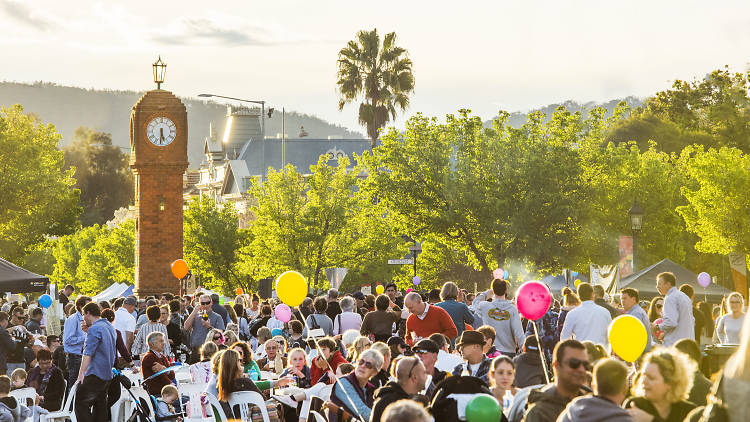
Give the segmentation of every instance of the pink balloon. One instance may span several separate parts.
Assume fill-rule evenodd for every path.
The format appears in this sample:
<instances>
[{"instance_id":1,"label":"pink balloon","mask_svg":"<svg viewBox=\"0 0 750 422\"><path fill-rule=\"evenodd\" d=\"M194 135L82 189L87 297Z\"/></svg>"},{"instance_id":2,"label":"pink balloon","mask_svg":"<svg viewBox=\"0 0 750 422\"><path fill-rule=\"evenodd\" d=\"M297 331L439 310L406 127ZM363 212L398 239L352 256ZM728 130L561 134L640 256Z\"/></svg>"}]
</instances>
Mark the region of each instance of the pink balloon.
<instances>
[{"instance_id":1,"label":"pink balloon","mask_svg":"<svg viewBox=\"0 0 750 422\"><path fill-rule=\"evenodd\" d=\"M291 308L285 304L281 304L276 307L274 312L276 319L277 319L287 324L291 319L292 313Z\"/></svg>"},{"instance_id":2,"label":"pink balloon","mask_svg":"<svg viewBox=\"0 0 750 422\"><path fill-rule=\"evenodd\" d=\"M711 278L709 274L705 272L702 272L698 275L697 280L700 285L705 288L711 283Z\"/></svg>"},{"instance_id":3,"label":"pink balloon","mask_svg":"<svg viewBox=\"0 0 750 422\"><path fill-rule=\"evenodd\" d=\"M411 292L413 289L412 288L408 288L406 291L407 294Z\"/></svg>"},{"instance_id":4,"label":"pink balloon","mask_svg":"<svg viewBox=\"0 0 750 422\"><path fill-rule=\"evenodd\" d=\"M547 287L542 283L535 281L529 281L522 285L517 292L516 297L516 303L520 314L529 320L536 320L542 317L547 311L551 303L551 295Z\"/></svg>"},{"instance_id":5,"label":"pink balloon","mask_svg":"<svg viewBox=\"0 0 750 422\"><path fill-rule=\"evenodd\" d=\"M502 268L498 268L493 271L493 275L494 279L504 279L504 271Z\"/></svg>"}]
</instances>

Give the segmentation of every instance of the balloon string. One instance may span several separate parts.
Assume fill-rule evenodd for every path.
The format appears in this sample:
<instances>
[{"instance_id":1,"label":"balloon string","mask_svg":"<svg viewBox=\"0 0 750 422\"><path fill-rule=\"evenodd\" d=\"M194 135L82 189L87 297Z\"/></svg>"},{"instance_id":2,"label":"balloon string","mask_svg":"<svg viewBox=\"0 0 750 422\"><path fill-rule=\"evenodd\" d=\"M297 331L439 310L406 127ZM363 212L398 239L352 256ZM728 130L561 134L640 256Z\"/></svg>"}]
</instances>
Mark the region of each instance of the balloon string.
<instances>
[{"instance_id":1,"label":"balloon string","mask_svg":"<svg viewBox=\"0 0 750 422\"><path fill-rule=\"evenodd\" d=\"M319 357L323 358L324 361L329 370L333 372L333 371L329 363L325 358L319 346L317 338L310 336L310 329L307 323L307 318L304 318L303 322L308 334L308 339L312 339L315 345ZM341 388L350 404L352 406L351 409L356 412L356 407L352 399L348 394L345 388ZM333 388L335 387L336 379L333 380L332 394L333 396ZM356 369L357 363L354 363ZM315 363L312 361L311 365Z\"/></svg>"},{"instance_id":2,"label":"balloon string","mask_svg":"<svg viewBox=\"0 0 750 422\"><path fill-rule=\"evenodd\" d=\"M547 369L546 361L546 357L544 356L543 347L538 335L538 330L536 325L536 321L530 321L534 328L534 332L537 342L537 347L539 351L541 359L545 377L546 383L550 383L549 375Z\"/></svg>"}]
</instances>

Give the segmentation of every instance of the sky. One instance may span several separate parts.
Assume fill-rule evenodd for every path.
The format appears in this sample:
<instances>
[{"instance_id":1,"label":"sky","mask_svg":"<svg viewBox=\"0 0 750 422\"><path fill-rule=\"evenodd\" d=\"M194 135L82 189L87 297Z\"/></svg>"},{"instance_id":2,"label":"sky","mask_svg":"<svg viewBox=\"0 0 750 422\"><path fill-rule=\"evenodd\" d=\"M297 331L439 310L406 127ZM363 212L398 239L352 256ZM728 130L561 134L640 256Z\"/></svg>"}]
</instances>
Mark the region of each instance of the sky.
<instances>
[{"instance_id":1,"label":"sky","mask_svg":"<svg viewBox=\"0 0 750 422\"><path fill-rule=\"evenodd\" d=\"M605 101L630 95L645 97L669 87L674 79L693 80L727 64L734 71L744 71L750 61L750 2L664 1L470 1L466 2L420 1L234 1L196 2L190 1L0 0L0 27L6 35L0 38L0 80L20 82L44 81L87 88L144 91L154 87L151 66L159 54L168 65L164 88L186 98L208 93L264 101L275 107L311 114L358 131L356 103L338 111L336 85L336 54L359 30L377 28L380 33L396 32L399 45L407 49L414 63L415 89L409 109L395 121L397 127L416 112L441 118L464 107L489 120L498 110L523 111L561 101Z\"/></svg>"}]
</instances>

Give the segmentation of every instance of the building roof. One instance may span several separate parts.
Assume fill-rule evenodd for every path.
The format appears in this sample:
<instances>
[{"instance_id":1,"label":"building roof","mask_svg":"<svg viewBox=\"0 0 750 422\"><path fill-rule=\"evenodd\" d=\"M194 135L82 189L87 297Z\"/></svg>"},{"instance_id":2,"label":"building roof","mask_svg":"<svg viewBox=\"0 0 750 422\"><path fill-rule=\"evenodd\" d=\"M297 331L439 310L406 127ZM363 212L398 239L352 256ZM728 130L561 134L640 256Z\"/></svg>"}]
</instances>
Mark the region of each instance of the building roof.
<instances>
[{"instance_id":1,"label":"building roof","mask_svg":"<svg viewBox=\"0 0 750 422\"><path fill-rule=\"evenodd\" d=\"M370 148L370 141L366 139L321 139L304 138L300 139L287 139L285 143L285 162L282 164L282 143L280 139L251 140L242 149L242 154L237 158L247 162L249 174L253 176L265 175L267 167L280 168L287 164L292 164L302 174L308 173L311 166L317 164L320 155L327 154L332 165L336 165L338 160L345 156L349 157L351 167L355 164L354 153L359 154Z\"/></svg>"},{"instance_id":2,"label":"building roof","mask_svg":"<svg viewBox=\"0 0 750 422\"><path fill-rule=\"evenodd\" d=\"M717 284L711 283L708 287L704 288L697 283L697 275L688 269L668 259L663 260L620 280L620 289L628 287L635 288L639 291L639 295L648 299L655 297L659 294L656 288L656 276L662 272L673 272L677 279L678 287L683 284L688 284L692 286L697 298L705 297L709 302L716 303L720 302L723 296L731 293L731 290Z\"/></svg>"},{"instance_id":3,"label":"building roof","mask_svg":"<svg viewBox=\"0 0 750 422\"><path fill-rule=\"evenodd\" d=\"M238 195L247 192L250 186L250 175L245 161L241 160L229 160L227 163L227 168L221 191L222 195Z\"/></svg>"}]
</instances>

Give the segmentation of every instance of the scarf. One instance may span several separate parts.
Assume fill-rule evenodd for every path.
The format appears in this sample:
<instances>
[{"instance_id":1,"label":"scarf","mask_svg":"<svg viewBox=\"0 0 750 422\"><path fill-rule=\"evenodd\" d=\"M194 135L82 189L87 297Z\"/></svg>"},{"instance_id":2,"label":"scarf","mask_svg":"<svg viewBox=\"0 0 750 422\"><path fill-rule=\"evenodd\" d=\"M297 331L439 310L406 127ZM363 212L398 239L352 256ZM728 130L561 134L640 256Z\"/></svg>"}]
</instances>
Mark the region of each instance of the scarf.
<instances>
[{"instance_id":1,"label":"scarf","mask_svg":"<svg viewBox=\"0 0 750 422\"><path fill-rule=\"evenodd\" d=\"M42 396L44 396L46 391L47 386L50 379L56 366L53 364L41 378L41 382L39 379L41 375L40 370L32 370L29 374L27 382L27 385L36 389L37 393Z\"/></svg>"}]
</instances>

